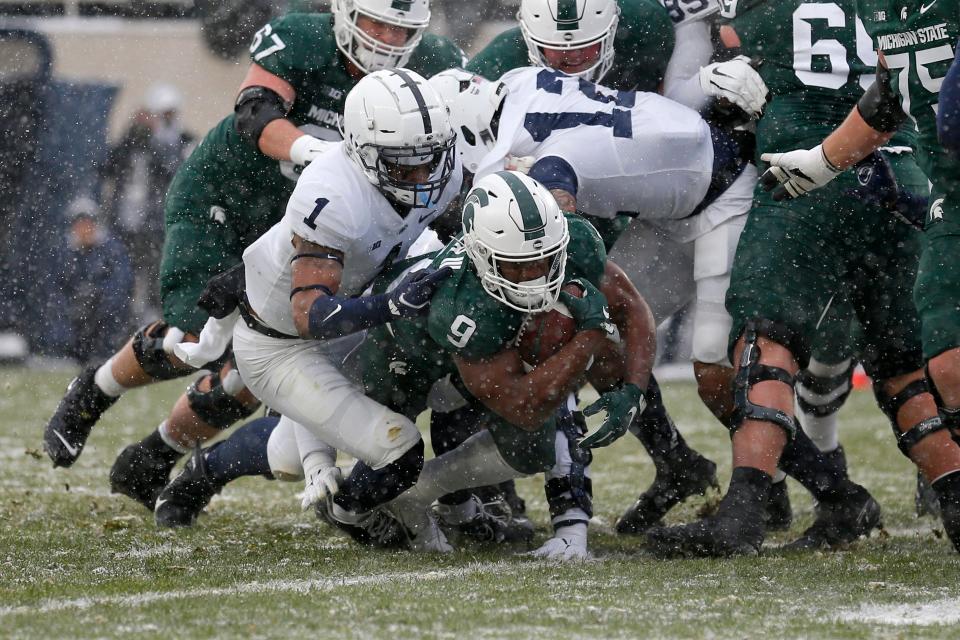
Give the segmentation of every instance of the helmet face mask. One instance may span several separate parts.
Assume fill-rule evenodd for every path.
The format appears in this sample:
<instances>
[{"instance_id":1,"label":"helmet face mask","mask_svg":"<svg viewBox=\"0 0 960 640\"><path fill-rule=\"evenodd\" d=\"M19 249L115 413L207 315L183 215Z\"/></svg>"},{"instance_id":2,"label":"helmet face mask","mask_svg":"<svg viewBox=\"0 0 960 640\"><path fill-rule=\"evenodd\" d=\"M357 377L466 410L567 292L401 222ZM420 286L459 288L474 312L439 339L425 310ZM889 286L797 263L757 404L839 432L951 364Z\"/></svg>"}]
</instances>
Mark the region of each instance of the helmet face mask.
<instances>
[{"instance_id":1,"label":"helmet face mask","mask_svg":"<svg viewBox=\"0 0 960 640\"><path fill-rule=\"evenodd\" d=\"M362 71L368 73L382 69L404 66L419 43L425 30L429 26L430 13L428 0L334 0L332 7L334 18L334 32L337 45L343 55ZM408 34L406 41L400 45L388 44L379 40L364 30L357 22L362 16L377 22L406 29Z\"/></svg>"},{"instance_id":2,"label":"helmet face mask","mask_svg":"<svg viewBox=\"0 0 960 640\"><path fill-rule=\"evenodd\" d=\"M344 149L370 182L388 199L396 203L413 207L423 207L437 204L455 169L456 154L455 149L456 136L450 124L447 110L440 98L424 78L409 70L394 69L377 71L361 79L346 97L343 124Z\"/></svg>"},{"instance_id":3,"label":"helmet face mask","mask_svg":"<svg viewBox=\"0 0 960 640\"><path fill-rule=\"evenodd\" d=\"M436 205L452 175L455 163L455 136L451 136L440 144L427 147L394 147L370 145L364 145L359 154L365 169L376 173L378 186L387 198L404 205L423 207ZM424 180L411 181L406 178L412 167L420 167L428 165L428 177ZM371 166L366 164L370 158L376 158Z\"/></svg>"},{"instance_id":4,"label":"helmet face mask","mask_svg":"<svg viewBox=\"0 0 960 640\"><path fill-rule=\"evenodd\" d=\"M437 90L450 112L451 124L458 135L457 150L466 169L472 173L476 172L482 160L493 148L496 144L500 119L508 92L506 85L499 81L489 81L479 76L460 69L450 69L430 78L430 84Z\"/></svg>"},{"instance_id":5,"label":"helmet face mask","mask_svg":"<svg viewBox=\"0 0 960 640\"><path fill-rule=\"evenodd\" d=\"M580 50L599 45L597 59L590 67L566 73L594 82L599 82L612 66L614 55L614 40L619 19L619 8L614 0L523 0L518 15L521 31L528 50L529 61L535 66L556 67L547 60L543 50L571 51Z\"/></svg>"},{"instance_id":6,"label":"helmet face mask","mask_svg":"<svg viewBox=\"0 0 960 640\"><path fill-rule=\"evenodd\" d=\"M566 220L549 191L537 182L518 172L501 171L480 179L466 198L463 211L464 247L476 270L485 291L506 306L522 312L538 312L551 308L556 302L565 277L566 250L569 239ZM541 273L529 280L516 281L508 276L514 273ZM538 270L532 263L543 263Z\"/></svg>"}]
</instances>

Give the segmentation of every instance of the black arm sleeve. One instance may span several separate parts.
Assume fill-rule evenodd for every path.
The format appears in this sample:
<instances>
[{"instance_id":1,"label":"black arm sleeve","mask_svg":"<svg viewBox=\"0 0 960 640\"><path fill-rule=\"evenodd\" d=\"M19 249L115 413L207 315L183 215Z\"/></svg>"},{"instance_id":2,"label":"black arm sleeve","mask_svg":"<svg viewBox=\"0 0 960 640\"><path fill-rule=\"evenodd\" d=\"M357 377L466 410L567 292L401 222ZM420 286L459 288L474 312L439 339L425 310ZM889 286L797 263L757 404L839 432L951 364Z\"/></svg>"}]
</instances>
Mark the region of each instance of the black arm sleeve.
<instances>
[{"instance_id":1,"label":"black arm sleeve","mask_svg":"<svg viewBox=\"0 0 960 640\"><path fill-rule=\"evenodd\" d=\"M868 125L879 132L891 133L896 131L907 117L890 85L890 71L878 63L876 70L876 80L866 91L857 103L857 108L861 116Z\"/></svg>"},{"instance_id":2,"label":"black arm sleeve","mask_svg":"<svg viewBox=\"0 0 960 640\"><path fill-rule=\"evenodd\" d=\"M260 86L251 86L242 90L238 96L235 105L235 127L240 136L258 150L259 139L265 127L272 121L284 118L292 105L285 103L281 96L271 89Z\"/></svg>"}]
</instances>

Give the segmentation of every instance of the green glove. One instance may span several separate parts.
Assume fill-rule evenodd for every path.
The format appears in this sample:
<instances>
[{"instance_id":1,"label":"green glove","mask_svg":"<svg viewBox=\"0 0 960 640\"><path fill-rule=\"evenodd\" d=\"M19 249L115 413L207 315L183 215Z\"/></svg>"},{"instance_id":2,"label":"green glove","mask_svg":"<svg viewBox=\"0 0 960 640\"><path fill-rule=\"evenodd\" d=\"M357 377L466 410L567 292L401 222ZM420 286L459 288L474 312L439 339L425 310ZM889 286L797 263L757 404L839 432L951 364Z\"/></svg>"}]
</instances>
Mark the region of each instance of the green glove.
<instances>
[{"instance_id":1,"label":"green glove","mask_svg":"<svg viewBox=\"0 0 960 640\"><path fill-rule=\"evenodd\" d=\"M583 297L577 297L565 291L560 291L558 299L567 306L577 324L577 331L581 331L593 329L601 329L611 335L614 330L610 317L605 296L589 281L578 279L574 279L566 284L574 284L582 288L584 292Z\"/></svg>"},{"instance_id":2,"label":"green glove","mask_svg":"<svg viewBox=\"0 0 960 640\"><path fill-rule=\"evenodd\" d=\"M583 414L589 416L596 414L603 410L607 413L606 418L597 430L585 437L578 446L584 449L603 447L610 445L626 433L635 415L643 412L646 406L646 402L642 390L634 384L628 383L623 385L618 389L602 394L598 400L584 409Z\"/></svg>"}]
</instances>

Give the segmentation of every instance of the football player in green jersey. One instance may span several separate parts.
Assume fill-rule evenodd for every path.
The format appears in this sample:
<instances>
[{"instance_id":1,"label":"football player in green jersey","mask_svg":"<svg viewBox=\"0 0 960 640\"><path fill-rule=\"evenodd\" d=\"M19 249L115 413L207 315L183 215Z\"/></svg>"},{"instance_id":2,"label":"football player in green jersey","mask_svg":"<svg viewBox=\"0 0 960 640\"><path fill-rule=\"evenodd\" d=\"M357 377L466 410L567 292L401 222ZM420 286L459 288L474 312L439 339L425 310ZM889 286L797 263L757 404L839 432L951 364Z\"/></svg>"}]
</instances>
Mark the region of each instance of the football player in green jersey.
<instances>
[{"instance_id":1,"label":"football player in green jersey","mask_svg":"<svg viewBox=\"0 0 960 640\"><path fill-rule=\"evenodd\" d=\"M728 493L715 516L681 527L655 529L647 535L655 550L667 554L723 555L758 552L764 536L761 508L777 466L796 473L821 504L816 522L797 543L800 548L849 542L879 523L879 508L866 491L829 467L795 421L793 387L798 368L808 365L812 339L833 302L846 295L862 330L861 360L874 380L878 400L895 425L918 436L934 426L937 419L924 384L916 313L908 299L916 262L916 234L887 211L850 198L846 193L858 185L853 175L812 199L783 203L758 190L749 219L739 244L726 305L734 319L730 348L738 365L732 418L734 471ZM726 4L746 52L763 53L761 73L774 96L758 125L757 140L762 159L769 159L767 152L795 142L821 138L859 98L870 77L869 49L857 41L857 18L853 2L814 3L801 0L770 2L745 0ZM792 30L792 39L783 38L783 28ZM940 439L935 433L922 449ZM924 455L914 448L915 461Z\"/></svg>"},{"instance_id":2,"label":"football player in green jersey","mask_svg":"<svg viewBox=\"0 0 960 640\"><path fill-rule=\"evenodd\" d=\"M192 372L171 354L174 343L197 336L207 315L196 303L208 279L239 262L244 248L281 218L299 171L331 141L337 139L346 93L368 72L387 67L406 66L426 76L465 62L461 51L447 39L426 33L430 15L428 0L336 0L332 14L288 14L268 24L257 33L250 47L251 66L239 90L234 111L211 130L175 175L165 203L166 240L161 270L163 320L145 326L105 364L86 370L72 382L44 432L44 447L56 466L70 466L79 457L90 431L101 415L127 390L157 381L185 376ZM171 414L149 437L124 449L111 471L111 487L151 508L177 459L194 443L209 438L253 411L257 405L226 356L211 354L213 372L194 383L178 401Z\"/></svg>"},{"instance_id":3,"label":"football player in green jersey","mask_svg":"<svg viewBox=\"0 0 960 640\"><path fill-rule=\"evenodd\" d=\"M426 508L443 494L553 469L561 443L576 446L580 433L563 428L564 438L557 438L556 412L561 409L560 421L571 421L566 396L582 384L584 373L602 395L585 414L607 411L604 423L582 443L584 447L603 446L622 436L644 410L655 348L653 319L644 301L617 266L607 260L601 238L588 222L576 215L564 215L547 189L521 173L501 171L479 179L464 202L462 236L449 244L430 263L451 268L455 272L434 294L429 315L423 322L393 322L388 330L371 332L364 346L367 392L416 415L426 406L425 382L452 375L462 396L482 405L481 430L425 464L418 483L390 507L410 530L442 538ZM529 314L552 308L558 299L565 303L577 324L577 334L556 353L528 372L514 346ZM559 488L567 507L579 507L581 518L555 525L557 545L576 549L569 556L586 554L586 521L590 515L588 477L584 486ZM563 282L578 282L585 291L582 299L560 291ZM622 344L607 340L616 325ZM546 554L563 558L565 549L544 550ZM566 469L553 475L558 479L568 476Z\"/></svg>"},{"instance_id":4,"label":"football player in green jersey","mask_svg":"<svg viewBox=\"0 0 960 640\"><path fill-rule=\"evenodd\" d=\"M840 125L813 148L764 155L771 166L762 178L766 188L773 190L773 198L782 201L828 186L834 179L842 180L844 171L888 141L904 122L915 122L919 132L917 161L932 185L924 228L925 237L913 296L922 324L923 357L926 361L926 378L918 374L904 390L881 385L877 387L879 401L891 419L901 451L913 460L938 497L944 527L955 548L960 549L960 448L949 437L960 433L960 311L956 302L960 296L960 262L956 258L960 241L960 159L943 148L938 138L937 118L941 88L955 57L954 48L960 35L960 7L956 0L894 2L887 0L858 0L857 9L879 58L875 81ZM952 114L957 105L949 104L946 109Z\"/></svg>"}]
</instances>

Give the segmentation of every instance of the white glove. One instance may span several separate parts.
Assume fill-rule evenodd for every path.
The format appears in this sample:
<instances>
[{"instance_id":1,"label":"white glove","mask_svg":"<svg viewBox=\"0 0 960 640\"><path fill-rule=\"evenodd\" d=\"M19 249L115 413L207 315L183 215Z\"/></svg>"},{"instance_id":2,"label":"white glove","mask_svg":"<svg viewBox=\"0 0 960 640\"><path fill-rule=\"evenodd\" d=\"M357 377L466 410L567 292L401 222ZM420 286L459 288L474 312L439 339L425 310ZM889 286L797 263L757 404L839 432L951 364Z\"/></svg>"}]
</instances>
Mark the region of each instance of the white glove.
<instances>
[{"instance_id":1,"label":"white glove","mask_svg":"<svg viewBox=\"0 0 960 640\"><path fill-rule=\"evenodd\" d=\"M587 527L584 523L558 528L553 537L549 539L539 548L533 551L529 555L545 559L565 562L570 561L581 561L590 559L590 554L587 548Z\"/></svg>"},{"instance_id":2,"label":"white glove","mask_svg":"<svg viewBox=\"0 0 960 640\"><path fill-rule=\"evenodd\" d=\"M239 310L234 310L231 314L221 319L209 317L196 343L188 342L179 342L173 346L173 354L183 362L195 368L199 368L218 359L225 351L229 345L232 338L234 326L239 315Z\"/></svg>"},{"instance_id":3,"label":"white glove","mask_svg":"<svg viewBox=\"0 0 960 640\"><path fill-rule=\"evenodd\" d=\"M321 140L313 136L305 134L296 139L291 145L289 153L291 160L301 172L309 163L335 143L333 142Z\"/></svg>"},{"instance_id":4,"label":"white glove","mask_svg":"<svg viewBox=\"0 0 960 640\"><path fill-rule=\"evenodd\" d=\"M729 100L745 111L751 118L759 118L766 103L768 89L758 72L751 66L749 57L738 56L732 60L710 64L701 68L699 75L701 88L706 95Z\"/></svg>"},{"instance_id":5,"label":"white glove","mask_svg":"<svg viewBox=\"0 0 960 640\"><path fill-rule=\"evenodd\" d=\"M773 197L777 201L796 197L823 186L842 172L828 161L822 149L822 144L808 150L796 150L784 153L766 153L761 155L761 160L767 162L771 165L760 178L763 189L767 191L773 190Z\"/></svg>"},{"instance_id":6,"label":"white glove","mask_svg":"<svg viewBox=\"0 0 960 640\"><path fill-rule=\"evenodd\" d=\"M317 503L337 493L341 479L341 471L339 467L333 466L322 468L309 475L305 480L305 489L302 497L301 506L304 511L312 507Z\"/></svg>"},{"instance_id":7,"label":"white glove","mask_svg":"<svg viewBox=\"0 0 960 640\"><path fill-rule=\"evenodd\" d=\"M516 156L508 155L505 159L505 170L520 172L527 175L536 162L537 159L533 156Z\"/></svg>"}]
</instances>

